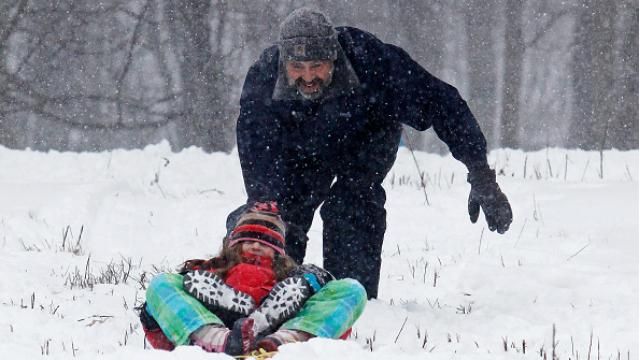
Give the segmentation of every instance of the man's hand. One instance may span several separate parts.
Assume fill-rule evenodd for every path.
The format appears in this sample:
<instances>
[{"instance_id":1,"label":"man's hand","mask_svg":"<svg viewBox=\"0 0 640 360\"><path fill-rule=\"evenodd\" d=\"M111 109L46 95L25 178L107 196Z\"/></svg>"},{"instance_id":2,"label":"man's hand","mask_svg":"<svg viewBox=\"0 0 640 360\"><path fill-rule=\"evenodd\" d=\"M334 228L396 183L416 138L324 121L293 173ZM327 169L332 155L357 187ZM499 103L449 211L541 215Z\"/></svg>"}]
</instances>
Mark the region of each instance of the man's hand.
<instances>
[{"instance_id":1,"label":"man's hand","mask_svg":"<svg viewBox=\"0 0 640 360\"><path fill-rule=\"evenodd\" d=\"M471 185L471 189L468 201L468 210L471 222L475 223L479 217L479 213L481 206L484 213L490 231L498 231L501 235L508 230L513 218L511 208L507 198L500 189L496 181L495 171L488 168L472 170L468 175L468 181Z\"/></svg>"}]
</instances>

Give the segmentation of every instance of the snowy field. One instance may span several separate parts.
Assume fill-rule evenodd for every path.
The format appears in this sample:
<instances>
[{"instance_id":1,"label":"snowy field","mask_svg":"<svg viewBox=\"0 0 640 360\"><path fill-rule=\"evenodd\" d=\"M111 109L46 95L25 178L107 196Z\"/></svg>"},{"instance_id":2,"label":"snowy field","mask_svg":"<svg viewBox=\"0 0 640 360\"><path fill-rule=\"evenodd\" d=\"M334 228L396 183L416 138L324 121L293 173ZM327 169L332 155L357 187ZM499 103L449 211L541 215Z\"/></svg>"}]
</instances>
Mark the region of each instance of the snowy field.
<instances>
[{"instance_id":1,"label":"snowy field","mask_svg":"<svg viewBox=\"0 0 640 360\"><path fill-rule=\"evenodd\" d=\"M528 153L517 151L493 151L489 163L500 172L499 183L511 201L515 218L510 231L503 236L488 232L482 214L479 224L470 224L466 208L468 189L463 166L450 157L419 153L417 158L427 186L428 205L410 152L401 148L395 167L386 179L388 219L379 300L370 301L355 327L351 341L314 339L309 342L284 346L274 359L551 359L555 355L559 359L638 359L638 151L601 153L554 149ZM98 153L43 153L0 149L0 359L62 358L151 359L229 359L224 354L207 354L194 347L182 347L171 353L144 349L143 335L134 308L144 297L144 285L154 273L175 268L182 260L215 254L221 245L226 214L245 200L237 153L208 155L195 148L173 154L165 143L141 150ZM311 241L306 261L321 264L321 220L317 217L310 233Z\"/></svg>"}]
</instances>

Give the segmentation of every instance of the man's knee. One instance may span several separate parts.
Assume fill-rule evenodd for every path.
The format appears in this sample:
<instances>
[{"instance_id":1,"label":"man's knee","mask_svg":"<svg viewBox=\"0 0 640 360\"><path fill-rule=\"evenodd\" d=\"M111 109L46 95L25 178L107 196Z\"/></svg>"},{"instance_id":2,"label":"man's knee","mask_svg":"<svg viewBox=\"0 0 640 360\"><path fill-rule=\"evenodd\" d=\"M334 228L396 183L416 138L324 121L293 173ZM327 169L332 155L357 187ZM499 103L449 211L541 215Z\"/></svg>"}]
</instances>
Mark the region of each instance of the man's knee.
<instances>
[{"instance_id":1,"label":"man's knee","mask_svg":"<svg viewBox=\"0 0 640 360\"><path fill-rule=\"evenodd\" d=\"M347 217L355 216L362 217L362 215L375 218L384 217L386 213L384 206L386 202L386 195L384 190L381 185L364 183L360 184L354 181L346 181L346 183L337 183L332 187L330 196L323 205L320 212L323 220L340 219Z\"/></svg>"}]
</instances>

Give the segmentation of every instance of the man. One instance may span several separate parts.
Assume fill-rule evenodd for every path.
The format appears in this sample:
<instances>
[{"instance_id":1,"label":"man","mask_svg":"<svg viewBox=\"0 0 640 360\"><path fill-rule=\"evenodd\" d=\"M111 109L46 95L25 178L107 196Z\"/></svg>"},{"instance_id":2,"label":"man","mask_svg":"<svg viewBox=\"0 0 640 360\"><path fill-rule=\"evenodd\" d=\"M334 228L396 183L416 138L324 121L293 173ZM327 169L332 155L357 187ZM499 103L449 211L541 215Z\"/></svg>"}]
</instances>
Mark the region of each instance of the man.
<instances>
[{"instance_id":1,"label":"man","mask_svg":"<svg viewBox=\"0 0 640 360\"><path fill-rule=\"evenodd\" d=\"M433 126L437 134L449 147L454 157L468 166L470 187L469 212L472 222L476 222L481 206L491 230L505 233L512 220L511 207L496 182L495 172L489 168L486 157L486 142L477 122L456 89L431 75L400 48L383 42L367 32L351 27L334 27L322 13L304 8L292 12L281 25L280 38L277 44L265 50L247 74L240 102L241 108L237 126L237 143L248 200L275 200L280 204L284 219L288 223L287 252L301 264L306 250L307 235L316 209L322 204L324 267L338 278L350 277L359 280L364 286L370 299L377 297L383 239L386 226L385 193L381 183L395 161L403 123L423 131ZM233 212L228 223L233 224Z\"/></svg>"}]
</instances>

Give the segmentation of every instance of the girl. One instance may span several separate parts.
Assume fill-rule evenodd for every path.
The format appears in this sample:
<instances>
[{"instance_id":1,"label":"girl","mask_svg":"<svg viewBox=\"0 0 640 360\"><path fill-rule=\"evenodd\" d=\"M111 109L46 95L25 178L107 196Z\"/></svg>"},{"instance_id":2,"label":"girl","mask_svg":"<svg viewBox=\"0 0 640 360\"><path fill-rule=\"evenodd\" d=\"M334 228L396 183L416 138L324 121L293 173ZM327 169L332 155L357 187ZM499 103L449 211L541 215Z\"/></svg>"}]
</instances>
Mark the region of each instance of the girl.
<instances>
[{"instance_id":1,"label":"girl","mask_svg":"<svg viewBox=\"0 0 640 360\"><path fill-rule=\"evenodd\" d=\"M284 343L305 341L314 336L333 338L344 336L363 311L366 298L364 288L357 281L350 279L334 280L329 273L313 265L298 266L285 252L285 238L286 230L275 203L255 203L247 206L224 241L221 253L210 260L192 260L185 262L179 274L161 273L150 282L141 314L141 318L147 340L155 348L170 350L177 345L193 344L212 352L225 352L231 355L245 354L260 348L271 352Z\"/></svg>"}]
</instances>

